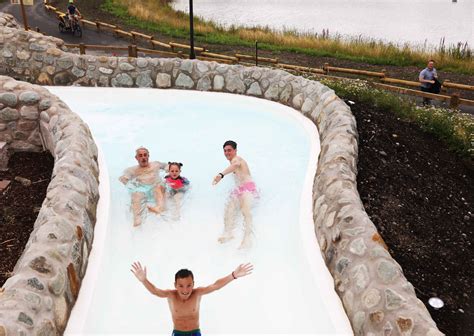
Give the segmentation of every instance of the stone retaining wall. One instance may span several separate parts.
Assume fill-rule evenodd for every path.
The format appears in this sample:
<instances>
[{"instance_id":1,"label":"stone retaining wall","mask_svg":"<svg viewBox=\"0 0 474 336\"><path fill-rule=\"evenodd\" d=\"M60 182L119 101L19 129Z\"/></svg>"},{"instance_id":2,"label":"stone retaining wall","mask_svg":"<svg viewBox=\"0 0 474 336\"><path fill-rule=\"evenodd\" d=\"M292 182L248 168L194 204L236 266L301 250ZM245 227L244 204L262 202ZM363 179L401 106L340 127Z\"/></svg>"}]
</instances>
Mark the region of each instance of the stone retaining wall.
<instances>
[{"instance_id":1,"label":"stone retaining wall","mask_svg":"<svg viewBox=\"0 0 474 336\"><path fill-rule=\"evenodd\" d=\"M406 280L400 267L390 256L382 239L363 208L356 185L358 145L358 135L355 120L348 106L336 96L334 92L318 82L295 76L283 71L254 67L233 66L192 60L170 59L110 57L72 54L61 50L62 44L50 38L46 40L39 34L0 26L0 64L15 64L13 69L1 70L14 77L42 84L127 87L150 87L225 92L254 96L278 102L298 110L314 122L319 129L321 146L318 166L313 188L315 232L326 264L334 278L336 290L342 301L356 335L441 335L422 302L417 299L412 285ZM68 287L66 298L61 304L73 302L74 292ZM19 265L26 265L23 257ZM59 331L64 326L58 323Z\"/></svg>"},{"instance_id":2,"label":"stone retaining wall","mask_svg":"<svg viewBox=\"0 0 474 336\"><path fill-rule=\"evenodd\" d=\"M55 163L50 184L32 233L23 253L16 265L12 276L5 282L0 295L0 335L52 335L59 334L64 330L70 311L76 300L82 279L84 275L93 238L93 227L95 222L98 197L98 178L97 149L88 128L77 115L56 97L40 86L18 81L6 76L0 76L0 141L5 141L15 150L37 151L46 149L55 157Z\"/></svg>"}]
</instances>

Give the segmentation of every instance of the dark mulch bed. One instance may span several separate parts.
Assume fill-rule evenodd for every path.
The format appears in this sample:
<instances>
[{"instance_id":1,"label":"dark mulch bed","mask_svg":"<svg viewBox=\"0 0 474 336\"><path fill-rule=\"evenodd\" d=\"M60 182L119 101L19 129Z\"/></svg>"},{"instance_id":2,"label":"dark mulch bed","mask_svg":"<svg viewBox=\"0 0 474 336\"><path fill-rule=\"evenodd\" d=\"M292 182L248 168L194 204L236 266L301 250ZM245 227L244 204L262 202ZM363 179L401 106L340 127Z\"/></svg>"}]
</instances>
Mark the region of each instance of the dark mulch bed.
<instances>
[{"instance_id":1,"label":"dark mulch bed","mask_svg":"<svg viewBox=\"0 0 474 336\"><path fill-rule=\"evenodd\" d=\"M416 125L400 120L392 114L370 106L361 105L356 102L351 108L356 117L360 137L358 187L365 208L387 244L392 255L402 267L406 277L415 287L417 296L427 305L432 316L440 329L448 335L473 335L474 325L473 295L474 263L473 236L474 170L472 162L464 161L446 149L445 145L433 137L421 131ZM440 297L446 306L436 311L427 304L429 297Z\"/></svg>"},{"instance_id":2,"label":"dark mulch bed","mask_svg":"<svg viewBox=\"0 0 474 336\"><path fill-rule=\"evenodd\" d=\"M21 152L15 154L10 158L9 165L9 170L6 172L0 172L0 180L11 180L10 186L4 192L0 192L0 287L10 275L28 240L42 203L45 197L47 187L50 181L54 161L49 152L39 153L29 153ZM21 177L31 181L31 185L25 186L20 182L15 180L15 177Z\"/></svg>"}]
</instances>

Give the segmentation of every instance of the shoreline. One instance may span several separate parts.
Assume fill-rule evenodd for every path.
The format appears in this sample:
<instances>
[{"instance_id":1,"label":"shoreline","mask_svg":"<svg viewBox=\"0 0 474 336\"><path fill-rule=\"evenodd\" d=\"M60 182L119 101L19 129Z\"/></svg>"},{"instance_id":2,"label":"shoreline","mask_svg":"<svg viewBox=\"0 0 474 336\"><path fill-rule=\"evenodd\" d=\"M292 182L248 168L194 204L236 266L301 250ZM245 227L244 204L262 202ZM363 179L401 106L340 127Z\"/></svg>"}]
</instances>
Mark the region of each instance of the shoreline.
<instances>
[{"instance_id":1,"label":"shoreline","mask_svg":"<svg viewBox=\"0 0 474 336\"><path fill-rule=\"evenodd\" d=\"M259 28L246 28L232 27L226 30L218 24L195 17L194 23L195 41L201 44L254 47L255 41L259 41L259 47L272 53L291 52L316 57L332 57L380 65L413 66L424 67L428 59L433 58L437 60L437 69L468 75L474 75L473 51L468 44L448 46L441 43L436 52L412 49L407 45L398 46L393 43L383 43L377 39L360 37L346 41L341 37L322 34L315 36L306 36L293 31L281 33L276 32L267 27ZM154 33L162 34L169 37L185 39L189 38L189 16L172 8L169 0L161 0L157 2L147 1L136 3L130 0L95 0L102 11L113 16L122 23ZM66 1L58 0L58 4Z\"/></svg>"},{"instance_id":2,"label":"shoreline","mask_svg":"<svg viewBox=\"0 0 474 336\"><path fill-rule=\"evenodd\" d=\"M324 34L329 34L330 38L334 38L349 42L355 40L359 40L368 42L372 41L376 41L377 43L390 44L394 45L401 49L406 46L412 50L424 50L428 52L435 51L440 45L441 39L446 47L454 47L459 44L470 46L471 53L474 53L474 39L460 39L446 42L446 36L436 37L430 41L426 38L415 40L396 40L375 36L365 33L347 33L327 27L311 28L302 28L295 25L290 25L258 24L252 24L225 22L221 22L214 20L212 16L202 15L194 9L194 18L220 27L226 30L234 28L238 29L269 30L277 34L294 33L297 35L315 37ZM166 0L169 6L176 12L188 16L188 5L184 6L177 6L176 1L170 0Z\"/></svg>"}]
</instances>

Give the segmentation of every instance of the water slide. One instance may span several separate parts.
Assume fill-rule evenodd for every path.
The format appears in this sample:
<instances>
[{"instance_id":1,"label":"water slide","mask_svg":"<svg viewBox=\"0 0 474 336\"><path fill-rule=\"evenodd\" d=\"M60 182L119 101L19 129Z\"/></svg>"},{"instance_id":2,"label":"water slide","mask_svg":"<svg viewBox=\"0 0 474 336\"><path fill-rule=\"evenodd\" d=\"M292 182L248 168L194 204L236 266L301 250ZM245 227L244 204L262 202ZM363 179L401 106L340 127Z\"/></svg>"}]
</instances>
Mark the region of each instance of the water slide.
<instances>
[{"instance_id":1,"label":"water slide","mask_svg":"<svg viewBox=\"0 0 474 336\"><path fill-rule=\"evenodd\" d=\"M169 335L173 327L167 301L152 295L139 283L130 271L131 262L138 260L147 267L149 280L160 288L172 290L176 271L182 268L192 269L195 277L195 286L205 286L230 273L238 264L250 262L254 265L254 272L203 298L201 302L200 319L201 330L205 335L240 334L244 335L273 334L352 335L352 331L339 298L333 288L333 281L323 262L314 234L312 219L312 186L319 150L318 130L310 121L288 107L261 99L227 94L174 90L61 87L47 87L51 92L57 95L88 124L99 148L100 178L100 198L94 243L86 276L66 330L66 335L128 335L151 334ZM125 168L135 165L135 148L145 145L150 151L150 160L183 162L182 175L191 180L191 187L183 200L180 217L176 218L171 209L160 216L149 214L142 226L133 229L128 190L117 180ZM213 177L228 165L222 150L222 144L230 138L238 143L238 154L247 160L260 193L253 209L254 233L251 249L238 250L242 234L242 217L237 220L236 239L225 244L218 243L217 239L222 231L225 200L235 183L229 175L216 186L211 185Z\"/></svg>"}]
</instances>

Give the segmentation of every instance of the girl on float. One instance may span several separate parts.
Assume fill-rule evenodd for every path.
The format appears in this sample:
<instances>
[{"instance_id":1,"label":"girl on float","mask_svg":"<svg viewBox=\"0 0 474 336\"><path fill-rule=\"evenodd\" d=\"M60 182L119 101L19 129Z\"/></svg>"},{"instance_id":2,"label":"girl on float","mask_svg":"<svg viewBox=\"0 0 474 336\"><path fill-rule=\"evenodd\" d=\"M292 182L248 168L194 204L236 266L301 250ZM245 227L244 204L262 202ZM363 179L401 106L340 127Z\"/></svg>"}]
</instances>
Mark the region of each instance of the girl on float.
<instances>
[{"instance_id":1,"label":"girl on float","mask_svg":"<svg viewBox=\"0 0 474 336\"><path fill-rule=\"evenodd\" d=\"M177 162L168 162L168 169L169 167L168 175L165 176L165 186L167 195L174 201L175 209L175 218L179 220L182 200L185 192L189 189L190 183L188 179L181 176L181 168L184 164Z\"/></svg>"}]
</instances>

